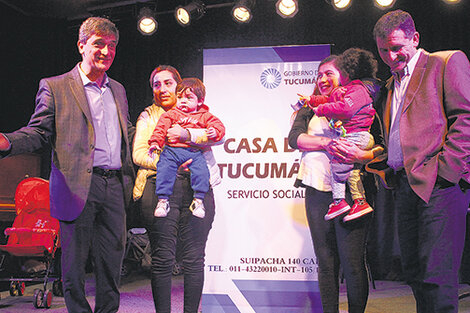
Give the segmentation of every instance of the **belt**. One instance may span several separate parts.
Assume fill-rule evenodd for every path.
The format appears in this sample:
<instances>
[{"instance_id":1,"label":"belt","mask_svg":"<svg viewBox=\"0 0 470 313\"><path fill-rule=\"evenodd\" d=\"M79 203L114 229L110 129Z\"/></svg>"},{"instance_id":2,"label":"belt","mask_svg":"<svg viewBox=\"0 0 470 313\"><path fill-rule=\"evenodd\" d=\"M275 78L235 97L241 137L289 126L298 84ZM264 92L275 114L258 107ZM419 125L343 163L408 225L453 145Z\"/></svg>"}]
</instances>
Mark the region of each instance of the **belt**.
<instances>
[{"instance_id":1,"label":"belt","mask_svg":"<svg viewBox=\"0 0 470 313\"><path fill-rule=\"evenodd\" d=\"M118 175L119 173L120 175L120 169L116 170L110 169L104 169L100 167L93 167L93 173L94 173L106 178L110 178Z\"/></svg>"}]
</instances>

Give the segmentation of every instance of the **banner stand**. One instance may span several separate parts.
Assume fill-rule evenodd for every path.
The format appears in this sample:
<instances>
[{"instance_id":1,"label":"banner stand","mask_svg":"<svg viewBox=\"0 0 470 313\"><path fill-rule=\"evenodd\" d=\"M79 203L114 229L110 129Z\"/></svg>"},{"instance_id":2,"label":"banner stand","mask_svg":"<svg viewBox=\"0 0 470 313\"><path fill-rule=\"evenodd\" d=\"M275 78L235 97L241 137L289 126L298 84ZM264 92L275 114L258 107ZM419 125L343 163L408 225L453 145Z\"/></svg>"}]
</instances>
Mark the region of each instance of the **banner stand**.
<instances>
[{"instance_id":1,"label":"banner stand","mask_svg":"<svg viewBox=\"0 0 470 313\"><path fill-rule=\"evenodd\" d=\"M213 148L222 178L222 183L214 188L216 203L216 216L208 241L206 251L205 282L202 301L203 313L228 312L322 312L317 277L317 264L305 215L304 200L304 189L293 186L298 169L301 154L288 146L287 137L291 126L292 106L298 99L297 93L309 95L313 92L319 62L330 54L330 45L211 49L204 49L204 81L207 93L205 102L213 113L222 120L226 127L225 144Z\"/></svg>"}]
</instances>

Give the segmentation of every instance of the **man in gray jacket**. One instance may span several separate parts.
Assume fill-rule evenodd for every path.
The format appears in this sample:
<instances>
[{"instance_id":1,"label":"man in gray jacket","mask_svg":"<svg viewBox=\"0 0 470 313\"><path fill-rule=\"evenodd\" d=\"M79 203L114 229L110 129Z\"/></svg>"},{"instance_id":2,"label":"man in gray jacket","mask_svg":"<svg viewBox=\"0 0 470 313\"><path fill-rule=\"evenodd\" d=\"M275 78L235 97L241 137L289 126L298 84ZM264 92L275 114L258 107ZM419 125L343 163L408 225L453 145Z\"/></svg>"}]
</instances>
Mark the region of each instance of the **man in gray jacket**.
<instances>
[{"instance_id":1,"label":"man in gray jacket","mask_svg":"<svg viewBox=\"0 0 470 313\"><path fill-rule=\"evenodd\" d=\"M96 281L96 299L95 312L117 312L119 307L119 280L125 242L125 199L129 199L134 175L129 147L130 135L134 129L129 120L128 105L124 86L105 75L114 59L119 36L116 26L110 21L103 18L92 17L84 21L79 30L78 49L83 59L69 72L62 75L41 80L36 98L36 108L27 126L9 134L0 134L0 155L4 157L34 151L48 144L52 145L52 156L50 182L51 215L60 221L60 236L62 251L62 274L65 301L69 312L92 312L85 296L84 283L87 258L91 251Z\"/></svg>"}]
</instances>

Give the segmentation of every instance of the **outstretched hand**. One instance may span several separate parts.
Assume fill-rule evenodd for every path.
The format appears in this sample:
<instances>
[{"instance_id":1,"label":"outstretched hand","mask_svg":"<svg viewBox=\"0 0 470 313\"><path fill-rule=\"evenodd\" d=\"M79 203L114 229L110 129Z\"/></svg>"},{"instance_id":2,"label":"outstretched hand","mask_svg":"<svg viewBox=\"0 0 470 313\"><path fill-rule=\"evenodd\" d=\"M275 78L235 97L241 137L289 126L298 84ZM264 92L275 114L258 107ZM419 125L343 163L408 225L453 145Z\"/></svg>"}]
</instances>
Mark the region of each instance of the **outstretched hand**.
<instances>
[{"instance_id":1,"label":"outstretched hand","mask_svg":"<svg viewBox=\"0 0 470 313\"><path fill-rule=\"evenodd\" d=\"M299 101L303 102L303 103L307 102L307 104L310 100L310 96L305 96L301 94L297 93L297 94L299 97Z\"/></svg>"}]
</instances>

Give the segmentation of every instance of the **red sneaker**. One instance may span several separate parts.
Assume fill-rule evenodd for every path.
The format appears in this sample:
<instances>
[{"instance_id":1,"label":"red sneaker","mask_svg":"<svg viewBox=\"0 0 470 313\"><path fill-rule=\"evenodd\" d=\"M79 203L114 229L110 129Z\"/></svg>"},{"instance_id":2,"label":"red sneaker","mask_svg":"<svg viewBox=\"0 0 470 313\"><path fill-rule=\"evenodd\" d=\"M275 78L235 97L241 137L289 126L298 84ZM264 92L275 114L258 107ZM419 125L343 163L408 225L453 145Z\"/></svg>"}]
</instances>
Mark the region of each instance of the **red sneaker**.
<instances>
[{"instance_id":1,"label":"red sneaker","mask_svg":"<svg viewBox=\"0 0 470 313\"><path fill-rule=\"evenodd\" d=\"M344 199L339 202L340 203L333 202L329 205L329 209L327 213L323 218L327 221L332 219L352 209Z\"/></svg>"},{"instance_id":2,"label":"red sneaker","mask_svg":"<svg viewBox=\"0 0 470 313\"><path fill-rule=\"evenodd\" d=\"M369 213L373 212L373 210L367 202L363 199L357 199L355 200L354 201L354 205L353 205L351 210L348 215L346 215L342 220L346 222L360 217Z\"/></svg>"}]
</instances>

